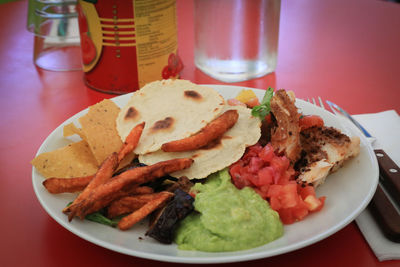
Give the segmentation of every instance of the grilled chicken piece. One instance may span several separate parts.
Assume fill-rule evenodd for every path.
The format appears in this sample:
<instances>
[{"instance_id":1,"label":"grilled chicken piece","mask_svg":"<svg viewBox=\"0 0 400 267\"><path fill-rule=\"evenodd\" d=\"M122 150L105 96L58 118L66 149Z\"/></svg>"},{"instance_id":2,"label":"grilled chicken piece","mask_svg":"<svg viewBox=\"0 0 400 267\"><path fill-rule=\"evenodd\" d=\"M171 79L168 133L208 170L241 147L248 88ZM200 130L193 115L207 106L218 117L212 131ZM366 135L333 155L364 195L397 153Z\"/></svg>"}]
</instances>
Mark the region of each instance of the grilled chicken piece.
<instances>
[{"instance_id":1,"label":"grilled chicken piece","mask_svg":"<svg viewBox=\"0 0 400 267\"><path fill-rule=\"evenodd\" d=\"M277 153L284 153L287 158L294 164L300 157L301 148L300 141L299 132L300 134L299 119L300 115L295 105L295 98L293 93L286 93L286 91L281 89L281 90L276 91L274 95L271 100L271 111L275 118L278 125L272 129L271 136L271 143Z\"/></svg>"},{"instance_id":2,"label":"grilled chicken piece","mask_svg":"<svg viewBox=\"0 0 400 267\"><path fill-rule=\"evenodd\" d=\"M341 167L346 160L359 154L360 148L360 141L359 137L354 137L350 138L333 127L327 127L313 127L303 130L300 134L300 141L303 149L301 161L303 166L300 166L300 174L297 180L300 183L312 183L315 187L323 183L327 175Z\"/></svg>"}]
</instances>

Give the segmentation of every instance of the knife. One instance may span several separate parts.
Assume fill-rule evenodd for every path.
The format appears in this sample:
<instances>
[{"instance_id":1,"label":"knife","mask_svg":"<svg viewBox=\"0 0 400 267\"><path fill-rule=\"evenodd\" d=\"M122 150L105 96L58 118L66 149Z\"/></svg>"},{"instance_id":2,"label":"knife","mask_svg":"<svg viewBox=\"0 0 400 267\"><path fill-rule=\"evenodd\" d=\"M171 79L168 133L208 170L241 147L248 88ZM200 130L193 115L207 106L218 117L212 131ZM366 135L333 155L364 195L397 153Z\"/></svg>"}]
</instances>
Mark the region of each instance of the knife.
<instances>
[{"instance_id":1,"label":"knife","mask_svg":"<svg viewBox=\"0 0 400 267\"><path fill-rule=\"evenodd\" d=\"M399 170L397 166L383 150L374 150L377 157L379 166L379 183L376 191L368 207L384 234L389 240L400 243L400 209L398 204L400 199L399 188L400 183Z\"/></svg>"},{"instance_id":2,"label":"knife","mask_svg":"<svg viewBox=\"0 0 400 267\"><path fill-rule=\"evenodd\" d=\"M376 191L368 207L381 229L384 235L390 240L396 242L400 242L400 169L392 159L381 149L375 149L374 152L377 158L379 169L379 183ZM326 101L334 113L338 114L337 110L357 126L372 143L374 142L375 138L347 112L337 105L329 101Z\"/></svg>"}]
</instances>

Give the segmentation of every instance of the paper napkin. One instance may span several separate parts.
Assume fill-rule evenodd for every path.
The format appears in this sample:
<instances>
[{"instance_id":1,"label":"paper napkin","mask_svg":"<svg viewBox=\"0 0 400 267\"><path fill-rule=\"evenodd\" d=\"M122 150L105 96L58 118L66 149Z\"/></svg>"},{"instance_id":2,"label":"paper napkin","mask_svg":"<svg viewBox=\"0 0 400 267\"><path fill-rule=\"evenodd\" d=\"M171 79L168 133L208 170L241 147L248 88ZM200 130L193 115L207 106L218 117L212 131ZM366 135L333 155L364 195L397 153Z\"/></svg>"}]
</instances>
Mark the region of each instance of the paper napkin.
<instances>
[{"instance_id":1,"label":"paper napkin","mask_svg":"<svg viewBox=\"0 0 400 267\"><path fill-rule=\"evenodd\" d=\"M390 110L378 113L356 115L352 116L373 136L377 139L372 145L374 149L383 149L392 159L396 164L400 166L400 117L394 110ZM379 261L400 259L400 243L396 243L389 240L384 236L368 209L366 209L356 218L356 222L372 250L373 250Z\"/></svg>"}]
</instances>

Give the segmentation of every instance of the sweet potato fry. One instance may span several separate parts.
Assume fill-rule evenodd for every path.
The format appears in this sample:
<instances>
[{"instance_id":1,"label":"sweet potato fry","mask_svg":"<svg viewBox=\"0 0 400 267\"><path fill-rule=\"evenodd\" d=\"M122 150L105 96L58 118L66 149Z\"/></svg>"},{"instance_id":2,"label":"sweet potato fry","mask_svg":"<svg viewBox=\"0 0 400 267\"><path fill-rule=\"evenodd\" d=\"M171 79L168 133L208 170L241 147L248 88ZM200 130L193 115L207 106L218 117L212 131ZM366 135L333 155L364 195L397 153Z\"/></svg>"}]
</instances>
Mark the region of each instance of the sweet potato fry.
<instances>
[{"instance_id":1,"label":"sweet potato fry","mask_svg":"<svg viewBox=\"0 0 400 267\"><path fill-rule=\"evenodd\" d=\"M145 123L143 122L132 129L126 140L123 145L118 154L113 152L108 158L106 158L92 179L88 179L89 181L84 188L82 183L81 187L77 187L77 182L84 182L82 179L78 180L67 180L62 183L63 187L59 188L56 188L58 180L47 182L49 187L54 186L50 189L54 192L58 192L64 190L77 190L74 188L77 188L84 191L74 200L72 204L64 209L64 212L72 212L72 217L74 213L73 211L77 205L79 203L89 195L91 191L99 185L110 179L117 168L120 162L124 159L126 155L132 152L136 147L138 143L144 127ZM73 189L68 189L71 187Z\"/></svg>"},{"instance_id":2,"label":"sweet potato fry","mask_svg":"<svg viewBox=\"0 0 400 267\"><path fill-rule=\"evenodd\" d=\"M124 197L132 195L145 194L149 194L153 193L153 189L151 187L134 185L132 186L128 187L121 190L112 195L112 200L117 200ZM109 198L104 198L100 200L95 202L86 212L86 214L89 214L95 212L108 205L103 203L110 203Z\"/></svg>"},{"instance_id":3,"label":"sweet potato fry","mask_svg":"<svg viewBox=\"0 0 400 267\"><path fill-rule=\"evenodd\" d=\"M194 150L198 149L205 146L214 140L220 137L236 123L238 119L238 112L235 110L228 110L220 116L212 121L196 134L186 138L174 141L169 142L162 145L161 149L166 152L178 152Z\"/></svg>"},{"instance_id":4,"label":"sweet potato fry","mask_svg":"<svg viewBox=\"0 0 400 267\"><path fill-rule=\"evenodd\" d=\"M73 202L72 204L65 208L64 208L63 212L70 212L69 219L70 221L76 212L76 208L82 200L89 196L92 191L97 187L110 179L118 166L118 154L115 152L108 156L101 165L91 181Z\"/></svg>"},{"instance_id":5,"label":"sweet potato fry","mask_svg":"<svg viewBox=\"0 0 400 267\"><path fill-rule=\"evenodd\" d=\"M126 139L121 149L118 154L118 161L121 162L124 157L135 149L138 143L145 125L145 121L144 123L139 124L134 127L126 138Z\"/></svg>"},{"instance_id":6,"label":"sweet potato fry","mask_svg":"<svg viewBox=\"0 0 400 267\"><path fill-rule=\"evenodd\" d=\"M121 219L118 224L118 228L122 230L126 230L130 228L135 224L150 214L150 213L159 208L163 205L174 195L173 193L164 191L165 192L160 192L158 196L154 199L150 201L140 208L127 216Z\"/></svg>"},{"instance_id":7,"label":"sweet potato fry","mask_svg":"<svg viewBox=\"0 0 400 267\"><path fill-rule=\"evenodd\" d=\"M120 197L119 192L135 184L137 185L145 183L161 177L167 174L187 168L193 163L193 160L189 158L183 158L179 159L174 159L160 162L152 165L135 168L124 172L105 183L97 187L93 191L85 200L81 202L72 216L77 216L82 219L89 213L96 211L93 207L94 205L98 209L105 207L114 200Z\"/></svg>"},{"instance_id":8,"label":"sweet potato fry","mask_svg":"<svg viewBox=\"0 0 400 267\"><path fill-rule=\"evenodd\" d=\"M149 194L154 193L154 192L153 188L146 186L133 186L132 188L128 189L124 188L124 190L127 194L128 195L134 195Z\"/></svg>"},{"instance_id":9,"label":"sweet potato fry","mask_svg":"<svg viewBox=\"0 0 400 267\"><path fill-rule=\"evenodd\" d=\"M83 191L88 184L93 179L94 175L90 175L90 176L81 177L65 178L54 177L46 179L43 183L42 183L49 192L54 194L65 193L73 193L81 191ZM127 167L126 165L126 169L120 169L112 175L116 175L132 167L127 168L128 166Z\"/></svg>"},{"instance_id":10,"label":"sweet potato fry","mask_svg":"<svg viewBox=\"0 0 400 267\"><path fill-rule=\"evenodd\" d=\"M53 194L66 193L72 193L81 191L85 189L85 188L90 182L93 179L94 175L90 175L90 176L81 177L67 178L57 178L55 177L49 178L43 181L43 185L48 191L49 192Z\"/></svg>"},{"instance_id":11,"label":"sweet potato fry","mask_svg":"<svg viewBox=\"0 0 400 267\"><path fill-rule=\"evenodd\" d=\"M155 199L160 196L158 195L161 193L153 193L149 194L144 194L131 196L127 196L114 201L107 207L107 214L109 218L114 218L120 215L130 213L140 208L146 204L147 203Z\"/></svg>"},{"instance_id":12,"label":"sweet potato fry","mask_svg":"<svg viewBox=\"0 0 400 267\"><path fill-rule=\"evenodd\" d=\"M72 193L84 190L85 188L90 182L94 176L90 176L85 177L65 178L50 178L44 181L43 184L49 192L54 194L68 192ZM129 134L124 143L118 154L118 165L124 159L126 155L132 152L136 147L138 143L145 124L144 122L143 122L132 129L131 133ZM114 164L113 159L107 162ZM110 157L114 158L115 156ZM98 181L101 182L101 180Z\"/></svg>"}]
</instances>

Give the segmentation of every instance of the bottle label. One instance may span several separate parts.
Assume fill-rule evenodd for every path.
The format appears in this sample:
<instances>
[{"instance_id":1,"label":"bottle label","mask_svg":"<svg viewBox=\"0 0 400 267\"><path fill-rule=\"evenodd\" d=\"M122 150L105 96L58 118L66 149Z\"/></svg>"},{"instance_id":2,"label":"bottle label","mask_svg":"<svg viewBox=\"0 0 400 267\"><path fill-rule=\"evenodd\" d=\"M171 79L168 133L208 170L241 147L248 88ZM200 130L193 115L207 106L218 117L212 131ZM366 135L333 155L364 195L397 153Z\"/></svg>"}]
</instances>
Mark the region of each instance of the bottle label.
<instances>
[{"instance_id":1,"label":"bottle label","mask_svg":"<svg viewBox=\"0 0 400 267\"><path fill-rule=\"evenodd\" d=\"M114 93L125 93L137 90L151 81L177 77L183 66L177 54L176 0L79 0L78 9L83 68L87 85L97 90Z\"/></svg>"}]
</instances>

